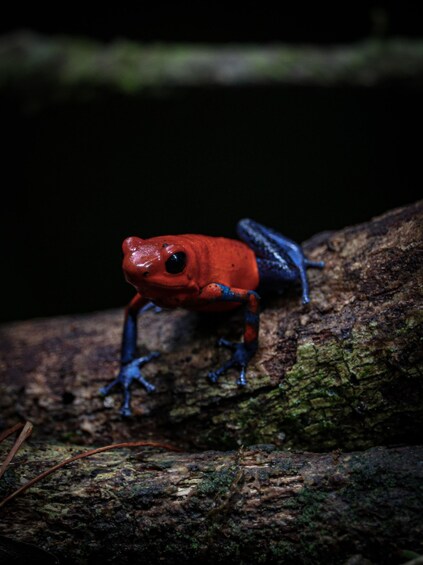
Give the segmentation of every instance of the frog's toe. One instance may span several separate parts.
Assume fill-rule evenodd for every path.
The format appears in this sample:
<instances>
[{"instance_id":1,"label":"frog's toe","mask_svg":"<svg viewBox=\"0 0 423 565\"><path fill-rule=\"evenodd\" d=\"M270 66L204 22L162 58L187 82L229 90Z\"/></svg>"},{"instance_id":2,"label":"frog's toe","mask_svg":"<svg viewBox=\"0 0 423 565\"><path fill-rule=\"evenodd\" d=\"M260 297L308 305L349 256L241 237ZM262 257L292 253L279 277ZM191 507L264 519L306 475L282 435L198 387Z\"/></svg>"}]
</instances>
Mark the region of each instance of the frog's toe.
<instances>
[{"instance_id":1,"label":"frog's toe","mask_svg":"<svg viewBox=\"0 0 423 565\"><path fill-rule=\"evenodd\" d=\"M132 412L129 406L123 406L120 410L121 415L124 417L128 417L132 416Z\"/></svg>"},{"instance_id":2,"label":"frog's toe","mask_svg":"<svg viewBox=\"0 0 423 565\"><path fill-rule=\"evenodd\" d=\"M214 371L209 372L208 375L209 380L213 383L217 383L219 377L235 364L235 362L232 357L232 359L228 361L223 365L216 370Z\"/></svg>"},{"instance_id":3,"label":"frog's toe","mask_svg":"<svg viewBox=\"0 0 423 565\"><path fill-rule=\"evenodd\" d=\"M217 371L210 371L207 376L210 382L214 384L217 383L218 380L220 375Z\"/></svg>"},{"instance_id":4,"label":"frog's toe","mask_svg":"<svg viewBox=\"0 0 423 565\"><path fill-rule=\"evenodd\" d=\"M247 385L246 372L246 366L242 366L240 372L239 376L237 380L237 385L243 387Z\"/></svg>"},{"instance_id":5,"label":"frog's toe","mask_svg":"<svg viewBox=\"0 0 423 565\"><path fill-rule=\"evenodd\" d=\"M102 396L107 396L119 383L120 385L120 379L118 378L114 380L114 381L107 385L100 388L99 390L99 394Z\"/></svg>"},{"instance_id":6,"label":"frog's toe","mask_svg":"<svg viewBox=\"0 0 423 565\"><path fill-rule=\"evenodd\" d=\"M217 345L220 347L226 347L234 351L239 344L235 342L230 341L224 338L219 338Z\"/></svg>"},{"instance_id":7,"label":"frog's toe","mask_svg":"<svg viewBox=\"0 0 423 565\"><path fill-rule=\"evenodd\" d=\"M310 298L308 294L302 296L302 304L305 305L309 304L310 302Z\"/></svg>"},{"instance_id":8,"label":"frog's toe","mask_svg":"<svg viewBox=\"0 0 423 565\"><path fill-rule=\"evenodd\" d=\"M148 393L154 392L155 390L155 386L153 385L140 375L140 376L137 377L137 379L142 385Z\"/></svg>"}]
</instances>

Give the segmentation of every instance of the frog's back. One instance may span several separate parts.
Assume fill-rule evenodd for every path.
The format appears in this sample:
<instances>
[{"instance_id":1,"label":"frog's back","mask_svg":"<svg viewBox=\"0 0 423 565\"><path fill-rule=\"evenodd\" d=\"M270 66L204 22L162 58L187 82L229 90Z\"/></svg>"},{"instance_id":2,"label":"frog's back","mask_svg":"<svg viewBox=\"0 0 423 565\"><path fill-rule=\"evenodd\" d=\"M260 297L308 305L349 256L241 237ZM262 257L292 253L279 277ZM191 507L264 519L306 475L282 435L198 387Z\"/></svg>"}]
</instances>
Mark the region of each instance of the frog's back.
<instances>
[{"instance_id":1,"label":"frog's back","mask_svg":"<svg viewBox=\"0 0 423 565\"><path fill-rule=\"evenodd\" d=\"M255 290L259 283L259 275L256 258L252 249L242 241L221 237L216 237L193 234L184 234L180 240L185 249L189 249L189 261L187 261L187 269L195 279L200 289L212 283L217 283L233 289ZM211 304L198 303L194 302L190 304L186 302L185 307L189 309L203 311L221 311L230 310L239 306L237 302L218 301Z\"/></svg>"},{"instance_id":2,"label":"frog's back","mask_svg":"<svg viewBox=\"0 0 423 565\"><path fill-rule=\"evenodd\" d=\"M259 283L259 276L256 257L252 249L242 241L221 237L214 237L191 234L183 235L188 245L192 243L192 258L195 262L197 268L196 277L201 288L211 283L218 283L233 288L255 290Z\"/></svg>"}]
</instances>

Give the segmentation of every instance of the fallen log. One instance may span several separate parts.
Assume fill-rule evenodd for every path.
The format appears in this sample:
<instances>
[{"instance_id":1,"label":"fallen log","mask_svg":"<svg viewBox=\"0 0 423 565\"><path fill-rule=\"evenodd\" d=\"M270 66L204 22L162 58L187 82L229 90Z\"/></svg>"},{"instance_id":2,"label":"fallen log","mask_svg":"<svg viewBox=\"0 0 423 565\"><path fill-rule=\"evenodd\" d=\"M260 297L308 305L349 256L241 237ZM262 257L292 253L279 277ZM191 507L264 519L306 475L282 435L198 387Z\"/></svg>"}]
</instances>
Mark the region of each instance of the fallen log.
<instances>
[{"instance_id":1,"label":"fallen log","mask_svg":"<svg viewBox=\"0 0 423 565\"><path fill-rule=\"evenodd\" d=\"M337 451L325 454L279 452L270 444L229 452L209 452L185 454L118 451L102 454L70 465L50 476L0 509L0 530L6 539L0 537L0 554L10 563L10 551L29 559L34 552L43 550L48 553L43 562L57 558L60 563L259 563L403 563L423 552L423 522L420 517L423 506L423 447L379 448L347 454ZM0 484L2 496L50 465L75 453L76 447L33 443L20 452ZM25 543L36 545L32 551Z\"/></svg>"},{"instance_id":2,"label":"fallen log","mask_svg":"<svg viewBox=\"0 0 423 565\"><path fill-rule=\"evenodd\" d=\"M65 466L0 508L0 554L5 560L37 558L47 563L67 562L220 563L401 563L422 557L423 447L370 447L379 444L418 444L422 436L421 310L420 306L422 203L393 211L362 225L316 236L304 244L309 258L326 260L325 270L310 272L312 305L301 307L296 289L268 300L262 315L260 348L250 369L248 388L238 389L233 373L226 375L216 387L206 381L207 370L223 361L226 352L214 348L218 334L232 340L241 333L241 314L200 318L188 312L146 313L140 321L141 351L161 349L166 354L146 368L146 376L158 387L150 396L140 389L134 390L134 418L122 420L118 411L118 400L99 398L98 389L117 372L122 313L110 312L7 324L1 328L1 427L15 424L17 419L31 419L36 425L35 440L22 447L0 481L0 495L3 499L35 475L81 451L82 446L137 439L169 440L186 449L218 447L221 451L179 454L119 451L104 453ZM330 453L290 452L291 448L322 450L338 448ZM0 457L5 460L9 439L0 445ZM342 453L339 448L354 450L369 447L365 452Z\"/></svg>"},{"instance_id":3,"label":"fallen log","mask_svg":"<svg viewBox=\"0 0 423 565\"><path fill-rule=\"evenodd\" d=\"M135 439L174 440L180 447L229 449L256 443L271 443L281 447L319 451L337 448L352 450L378 445L418 443L423 435L423 390L421 344L422 225L423 205L418 203L388 213L369 222L335 232L319 234L304 244L308 257L326 262L325 270L309 270L312 302L308 307L302 306L297 289L289 289L284 295L268 299L261 315L260 348L249 368L247 388L240 388L235 384L236 374L229 371L216 386L208 382L206 373L226 360L229 352L216 348L217 338L239 339L242 329L242 314L200 316L185 311L147 312L139 320L140 354L156 349L164 354L146 367L145 375L157 388L150 396L142 388L134 386L132 418L123 421L119 413L120 395L102 399L98 389L117 374L123 312L114 311L13 323L1 327L1 384L0 405L3 427L11 426L20 418L35 423L39 440L53 439L80 444L102 444Z\"/></svg>"}]
</instances>

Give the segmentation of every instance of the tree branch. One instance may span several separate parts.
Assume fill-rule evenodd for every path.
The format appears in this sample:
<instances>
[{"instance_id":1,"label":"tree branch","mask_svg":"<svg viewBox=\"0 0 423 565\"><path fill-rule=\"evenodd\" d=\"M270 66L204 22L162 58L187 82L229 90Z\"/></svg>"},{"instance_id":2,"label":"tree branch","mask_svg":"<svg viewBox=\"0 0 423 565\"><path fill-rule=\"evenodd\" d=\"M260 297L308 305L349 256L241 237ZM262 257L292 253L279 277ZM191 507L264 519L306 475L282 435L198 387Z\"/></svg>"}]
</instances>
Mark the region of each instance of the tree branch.
<instances>
[{"instance_id":1,"label":"tree branch","mask_svg":"<svg viewBox=\"0 0 423 565\"><path fill-rule=\"evenodd\" d=\"M32 99L46 96L61 99L71 96L92 96L108 91L128 95L160 93L168 89L211 86L221 88L250 85L354 86L365 87L386 84L410 84L422 86L423 81L423 42L419 40L396 39L363 41L355 44L323 47L278 45L258 46L224 45L220 46L171 44L140 45L134 42L122 40L107 44L101 44L90 40L65 37L46 37L28 32L20 32L0 38L0 90L6 91L10 89Z\"/></svg>"}]
</instances>

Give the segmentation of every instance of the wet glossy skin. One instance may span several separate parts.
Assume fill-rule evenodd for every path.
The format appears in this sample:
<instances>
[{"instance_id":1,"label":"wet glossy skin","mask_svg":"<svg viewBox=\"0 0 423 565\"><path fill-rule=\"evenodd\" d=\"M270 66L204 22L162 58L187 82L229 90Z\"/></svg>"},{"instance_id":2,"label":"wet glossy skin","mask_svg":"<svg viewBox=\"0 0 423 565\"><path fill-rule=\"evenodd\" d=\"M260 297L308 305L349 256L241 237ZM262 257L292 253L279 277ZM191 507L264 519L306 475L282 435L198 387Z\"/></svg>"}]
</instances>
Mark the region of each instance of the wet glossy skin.
<instances>
[{"instance_id":1,"label":"wet glossy skin","mask_svg":"<svg viewBox=\"0 0 423 565\"><path fill-rule=\"evenodd\" d=\"M203 289L211 283L217 282L228 287L255 290L259 283L259 274L255 255L251 248L241 241L224 238L219 238L190 234L175 236L162 236L143 240L137 237L130 237L123 242L124 261L123 268L126 280L135 287L138 293L147 300L153 301L156 305L167 308L181 307L192 310L203 311L219 311L232 309L238 307L239 303L222 301L206 302L202 296ZM169 273L166 269L166 262L174 253L186 253L186 263L181 273Z\"/></svg>"},{"instance_id":2,"label":"wet glossy skin","mask_svg":"<svg viewBox=\"0 0 423 565\"><path fill-rule=\"evenodd\" d=\"M136 357L137 335L137 315L151 304L166 308L182 307L190 310L203 311L222 311L244 306L245 320L243 342L233 343L223 339L219 340L219 344L229 348L233 352L231 357L223 366L207 375L214 384L222 374L232 367L239 369L237 383L241 386L247 385L246 372L248 364L258 348L259 316L260 297L255 290L260 286L260 292L268 290L281 290L288 283L299 281L302 287L302 304L310 302L306 269L310 267L322 268L324 263L310 261L306 259L299 245L275 231L249 219L238 222L238 234L243 241L225 238L193 234L160 236L148 239L129 237L123 243L123 270L127 281L138 291L126 309L122 340L121 369L116 379L99 391L106 396L118 385L123 389L124 401L121 410L123 416L131 415L131 384L136 379L149 393L155 388L142 377L140 367L160 354L154 353L140 358Z\"/></svg>"}]
</instances>

